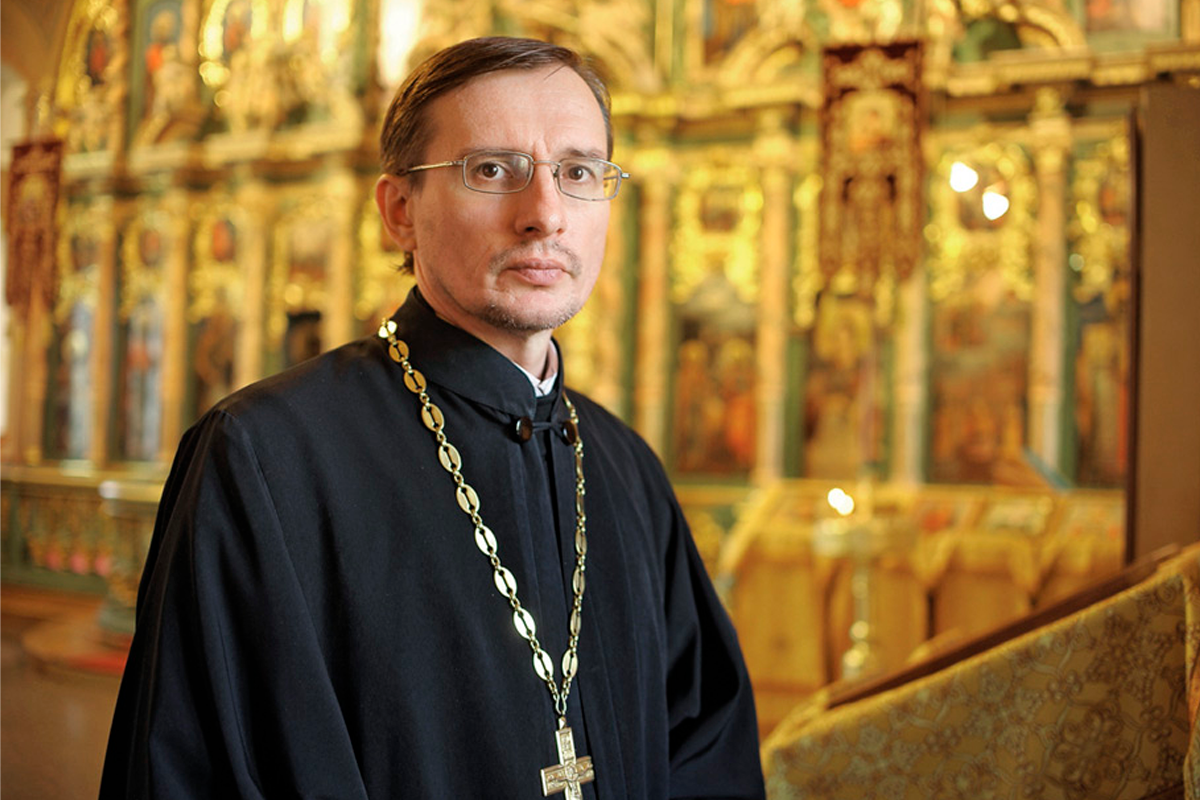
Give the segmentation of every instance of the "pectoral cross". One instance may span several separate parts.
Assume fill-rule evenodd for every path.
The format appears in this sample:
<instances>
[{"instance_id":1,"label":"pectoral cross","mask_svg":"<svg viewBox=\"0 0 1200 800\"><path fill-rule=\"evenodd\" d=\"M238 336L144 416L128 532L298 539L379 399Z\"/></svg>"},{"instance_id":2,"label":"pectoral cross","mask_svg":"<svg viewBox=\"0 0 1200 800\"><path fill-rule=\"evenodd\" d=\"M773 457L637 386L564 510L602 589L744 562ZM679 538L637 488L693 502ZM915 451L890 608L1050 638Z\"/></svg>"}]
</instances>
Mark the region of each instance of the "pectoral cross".
<instances>
[{"instance_id":1,"label":"pectoral cross","mask_svg":"<svg viewBox=\"0 0 1200 800\"><path fill-rule=\"evenodd\" d=\"M560 764L540 770L544 797L565 790L564 800L580 800L582 796L580 785L594 780L594 771L591 757L585 756L577 759L571 728L565 726L556 730L556 741Z\"/></svg>"}]
</instances>

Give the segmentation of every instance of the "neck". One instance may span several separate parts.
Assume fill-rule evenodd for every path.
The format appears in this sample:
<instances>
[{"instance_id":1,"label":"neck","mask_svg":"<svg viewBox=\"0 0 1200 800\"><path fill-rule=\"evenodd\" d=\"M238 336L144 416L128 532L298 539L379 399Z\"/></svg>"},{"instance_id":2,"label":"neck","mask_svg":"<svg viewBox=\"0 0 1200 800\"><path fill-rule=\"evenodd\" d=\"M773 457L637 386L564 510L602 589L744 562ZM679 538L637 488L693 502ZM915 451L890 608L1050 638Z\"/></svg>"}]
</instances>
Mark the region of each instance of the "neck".
<instances>
[{"instance_id":1,"label":"neck","mask_svg":"<svg viewBox=\"0 0 1200 800\"><path fill-rule=\"evenodd\" d=\"M530 332L512 332L500 330L478 323L472 317L464 321L447 318L439 312L435 312L446 321L462 329L488 344L510 360L519 365L540 380L553 373L557 367L555 350L551 343L553 330Z\"/></svg>"},{"instance_id":2,"label":"neck","mask_svg":"<svg viewBox=\"0 0 1200 800\"><path fill-rule=\"evenodd\" d=\"M429 295L423 292L424 296L436 315L444 321L461 329L483 341L510 360L519 365L540 380L558 371L557 353L552 344L553 329L527 332L503 330L486 324L469 315L448 313L430 300Z\"/></svg>"},{"instance_id":3,"label":"neck","mask_svg":"<svg viewBox=\"0 0 1200 800\"><path fill-rule=\"evenodd\" d=\"M515 363L518 364L541 381L556 372L557 366L556 350L551 343L552 331L548 330L535 333L516 341L504 341L504 337L496 337L490 338L475 331L468 331L484 341Z\"/></svg>"}]
</instances>

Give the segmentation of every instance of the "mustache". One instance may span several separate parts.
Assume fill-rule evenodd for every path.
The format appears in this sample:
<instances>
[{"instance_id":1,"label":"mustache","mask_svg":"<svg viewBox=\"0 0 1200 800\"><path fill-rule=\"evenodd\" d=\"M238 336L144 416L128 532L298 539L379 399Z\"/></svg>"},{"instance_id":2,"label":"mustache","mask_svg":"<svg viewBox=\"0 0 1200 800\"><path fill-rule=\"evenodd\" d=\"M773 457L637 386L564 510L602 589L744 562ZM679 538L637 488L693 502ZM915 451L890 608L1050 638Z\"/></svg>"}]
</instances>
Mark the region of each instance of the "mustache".
<instances>
[{"instance_id":1,"label":"mustache","mask_svg":"<svg viewBox=\"0 0 1200 800\"><path fill-rule=\"evenodd\" d=\"M489 265L492 272L497 273L525 261L541 261L548 260L558 262L572 277L581 273L581 262L577 254L570 248L559 242L544 242L532 245L521 245L501 251L490 258Z\"/></svg>"}]
</instances>

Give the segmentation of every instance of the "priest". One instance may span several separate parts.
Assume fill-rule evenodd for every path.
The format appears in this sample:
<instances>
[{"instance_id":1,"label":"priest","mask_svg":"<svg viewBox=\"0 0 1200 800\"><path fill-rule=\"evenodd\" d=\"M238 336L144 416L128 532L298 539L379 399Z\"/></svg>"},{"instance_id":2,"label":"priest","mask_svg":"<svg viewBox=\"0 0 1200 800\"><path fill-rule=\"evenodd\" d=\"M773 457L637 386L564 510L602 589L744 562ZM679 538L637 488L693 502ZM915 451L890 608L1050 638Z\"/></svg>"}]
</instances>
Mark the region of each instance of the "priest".
<instances>
[{"instance_id":1,"label":"priest","mask_svg":"<svg viewBox=\"0 0 1200 800\"><path fill-rule=\"evenodd\" d=\"M603 408L565 387L564 359L551 333L583 307L601 267L610 206L627 175L613 162L608 91L575 52L542 42L496 37L463 42L431 56L400 86L384 122L376 200L385 228L406 253L417 287L377 336L343 346L222 400L184 435L164 492L138 599L137 627L115 712L101 786L102 798L534 798L763 797L751 688L734 632L712 589L661 464L642 440Z\"/></svg>"}]
</instances>

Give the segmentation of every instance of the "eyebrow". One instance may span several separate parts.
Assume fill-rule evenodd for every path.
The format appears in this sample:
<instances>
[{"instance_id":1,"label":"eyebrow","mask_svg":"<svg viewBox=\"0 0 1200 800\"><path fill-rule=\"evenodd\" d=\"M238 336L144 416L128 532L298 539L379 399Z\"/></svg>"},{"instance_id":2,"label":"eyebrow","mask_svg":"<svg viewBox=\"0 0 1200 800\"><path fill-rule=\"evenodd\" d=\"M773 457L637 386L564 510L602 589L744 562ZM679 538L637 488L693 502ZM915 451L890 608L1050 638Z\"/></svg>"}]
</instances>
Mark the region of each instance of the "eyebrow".
<instances>
[{"instance_id":1,"label":"eyebrow","mask_svg":"<svg viewBox=\"0 0 1200 800\"><path fill-rule=\"evenodd\" d=\"M605 151L598 149L585 149L572 147L565 150L558 156L550 160L558 161L563 158L578 157L596 158L602 160L607 160ZM524 151L509 147L495 146L481 146L463 148L454 160L461 160L472 154L491 152L512 152L530 155Z\"/></svg>"}]
</instances>

